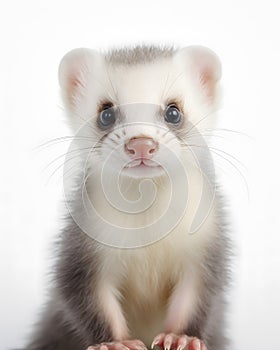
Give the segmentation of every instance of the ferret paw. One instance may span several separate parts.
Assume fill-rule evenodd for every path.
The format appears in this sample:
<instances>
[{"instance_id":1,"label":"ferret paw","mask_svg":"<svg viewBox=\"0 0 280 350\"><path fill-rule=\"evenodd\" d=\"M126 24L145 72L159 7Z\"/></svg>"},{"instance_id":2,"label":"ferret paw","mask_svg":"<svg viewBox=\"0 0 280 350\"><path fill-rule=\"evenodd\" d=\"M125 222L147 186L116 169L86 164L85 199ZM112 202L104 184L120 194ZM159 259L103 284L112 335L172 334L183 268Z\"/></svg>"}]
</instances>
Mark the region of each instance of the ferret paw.
<instances>
[{"instance_id":1,"label":"ferret paw","mask_svg":"<svg viewBox=\"0 0 280 350\"><path fill-rule=\"evenodd\" d=\"M152 343L151 348L152 350L156 345L164 350L206 350L206 347L204 343L199 339L195 337L189 337L186 335L178 335L171 333L161 333L155 337Z\"/></svg>"},{"instance_id":2,"label":"ferret paw","mask_svg":"<svg viewBox=\"0 0 280 350\"><path fill-rule=\"evenodd\" d=\"M96 345L90 346L86 349L88 350L147 350L147 349L143 342L139 340L135 339L137 340L118 341L112 342L106 342Z\"/></svg>"}]
</instances>

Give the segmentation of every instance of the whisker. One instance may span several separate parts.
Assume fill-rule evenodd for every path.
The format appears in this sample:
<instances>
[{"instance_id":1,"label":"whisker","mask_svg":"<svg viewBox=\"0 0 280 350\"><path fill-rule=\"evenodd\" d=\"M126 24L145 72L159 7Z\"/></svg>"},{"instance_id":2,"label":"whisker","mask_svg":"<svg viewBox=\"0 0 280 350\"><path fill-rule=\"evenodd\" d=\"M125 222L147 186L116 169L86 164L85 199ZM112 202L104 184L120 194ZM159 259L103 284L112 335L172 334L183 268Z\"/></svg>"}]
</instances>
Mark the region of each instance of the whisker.
<instances>
[{"instance_id":1,"label":"whisker","mask_svg":"<svg viewBox=\"0 0 280 350\"><path fill-rule=\"evenodd\" d=\"M63 136L65 137L61 137L55 138L51 140L45 142L35 147L34 150L36 150L44 147L47 146L47 147L50 146L60 143L73 140L91 140L92 142L92 137L80 136L79 137L75 136Z\"/></svg>"},{"instance_id":2,"label":"whisker","mask_svg":"<svg viewBox=\"0 0 280 350\"><path fill-rule=\"evenodd\" d=\"M91 150L88 152L87 153L88 154L86 159L84 159L84 164L87 164L88 162L89 156L95 151L97 151L95 156L99 157L97 156L101 155L97 152L100 150L101 146L97 147L91 147ZM63 179L69 179L70 175L68 175L70 172L70 171L74 169L74 166L75 168L77 164L76 163L66 171L65 170L62 176ZM94 160L96 161L99 159L97 158ZM74 158L71 158L72 161L75 157L72 157ZM86 155L86 152L84 152L85 153ZM66 176L67 174L68 176Z\"/></svg>"},{"instance_id":3,"label":"whisker","mask_svg":"<svg viewBox=\"0 0 280 350\"><path fill-rule=\"evenodd\" d=\"M88 154L87 160L90 154L94 152L94 151L100 149L97 147L87 147L87 148L81 149L78 150L80 151L84 151L82 152L78 154L73 156L73 157L65 159L62 164L59 165L51 174L46 184L48 184L53 176L66 164L71 161L75 159L81 160L81 157L84 153L84 155ZM45 170L49 167L50 163L46 168L45 166ZM89 150L91 151L87 152L85 152ZM69 153L68 151L67 155ZM58 156L57 159L59 158ZM53 160L52 163L54 162ZM76 151L75 149L74 151ZM61 159L61 156L60 157Z\"/></svg>"},{"instance_id":4,"label":"whisker","mask_svg":"<svg viewBox=\"0 0 280 350\"><path fill-rule=\"evenodd\" d=\"M230 164L237 172L241 177L245 186L247 195L248 199L249 197L249 189L247 181L244 175L240 169L230 160L225 157L214 149L209 147L211 152L212 152ZM191 147L207 148L205 146L190 144L188 145ZM244 166L242 163L233 156L225 152L226 154L230 156L243 166ZM220 149L219 151L221 151ZM186 148L187 150L187 147Z\"/></svg>"},{"instance_id":5,"label":"whisker","mask_svg":"<svg viewBox=\"0 0 280 350\"><path fill-rule=\"evenodd\" d=\"M93 117L94 116L89 116L88 119L84 119L80 114L75 114L75 116L82 120L84 122L83 125L84 125L88 124L89 128L94 131L95 131L95 128L92 126L90 121Z\"/></svg>"},{"instance_id":6,"label":"whisker","mask_svg":"<svg viewBox=\"0 0 280 350\"><path fill-rule=\"evenodd\" d=\"M208 148L217 152L220 152L226 155L231 158L235 161L246 170L247 170L245 165L238 159L234 156L227 152L223 150L219 149L215 147L209 146L207 146Z\"/></svg>"},{"instance_id":7,"label":"whisker","mask_svg":"<svg viewBox=\"0 0 280 350\"><path fill-rule=\"evenodd\" d=\"M85 206L84 190L85 189L88 178L93 175L97 168L93 169L91 169L93 170L89 172L86 174L86 178L85 176L83 178L83 182L81 187L82 199L83 206L85 209L88 217L89 217L89 213L88 212L86 204ZM83 174L85 175L85 173Z\"/></svg>"},{"instance_id":8,"label":"whisker","mask_svg":"<svg viewBox=\"0 0 280 350\"><path fill-rule=\"evenodd\" d=\"M193 129L197 127L197 125L198 125L207 118L211 116L212 114L212 112L211 112L207 114L199 120L199 121L192 125L193 126L189 129L185 130L186 131L186 135L190 134L190 133Z\"/></svg>"},{"instance_id":9,"label":"whisker","mask_svg":"<svg viewBox=\"0 0 280 350\"><path fill-rule=\"evenodd\" d=\"M243 132L236 130L224 128L215 128L214 131L222 131L227 132L236 133L246 136L250 137L249 135Z\"/></svg>"},{"instance_id":10,"label":"whisker","mask_svg":"<svg viewBox=\"0 0 280 350\"><path fill-rule=\"evenodd\" d=\"M115 97L114 99L106 88L106 91L116 106L118 104L117 101L117 97L118 95L116 90L114 86L108 71L108 69L106 65L106 70L107 76L113 91L115 95Z\"/></svg>"},{"instance_id":11,"label":"whisker","mask_svg":"<svg viewBox=\"0 0 280 350\"><path fill-rule=\"evenodd\" d=\"M185 72L186 71L182 71L181 73L177 75L173 81L169 86L169 87L165 93L166 96L177 81Z\"/></svg>"},{"instance_id":12,"label":"whisker","mask_svg":"<svg viewBox=\"0 0 280 350\"><path fill-rule=\"evenodd\" d=\"M107 136L107 140L109 140L113 142L114 144L118 146L119 145L118 142L111 137L109 136Z\"/></svg>"},{"instance_id":13,"label":"whisker","mask_svg":"<svg viewBox=\"0 0 280 350\"><path fill-rule=\"evenodd\" d=\"M215 152L219 152L227 156L238 163L240 166L246 170L247 170L246 167L241 161L231 154L225 151L218 148L207 145L190 144L188 143L189 144L184 144L183 147L187 148L188 146L193 147L191 146L198 147L215 151Z\"/></svg>"},{"instance_id":14,"label":"whisker","mask_svg":"<svg viewBox=\"0 0 280 350\"><path fill-rule=\"evenodd\" d=\"M67 152L63 154L58 156L55 158L48 164L43 168L43 172L47 170L52 164L61 158L66 156L71 153L76 152L88 150L90 150L93 148L91 147L83 147L85 148L80 148L68 151Z\"/></svg>"},{"instance_id":15,"label":"whisker","mask_svg":"<svg viewBox=\"0 0 280 350\"><path fill-rule=\"evenodd\" d=\"M253 137L243 132L237 130L222 128L214 128L212 129L206 129L203 131L216 132L221 132L237 134L239 136L243 136L248 138L252 140L253 140Z\"/></svg>"},{"instance_id":16,"label":"whisker","mask_svg":"<svg viewBox=\"0 0 280 350\"><path fill-rule=\"evenodd\" d=\"M201 119L188 130L187 128L182 129L175 132L175 136L174 134L172 134L173 138L168 141L172 141L170 140L175 139L179 138L180 141L185 141L180 137L184 136L184 137L188 136L190 131L202 121L206 118L209 117L210 114L207 114L206 116ZM166 133L162 136L164 137L168 132L172 132L168 129ZM199 133L197 132L189 135L195 135L195 134L199 135Z\"/></svg>"},{"instance_id":17,"label":"whisker","mask_svg":"<svg viewBox=\"0 0 280 350\"><path fill-rule=\"evenodd\" d=\"M217 135L209 133L208 134L203 132L195 132L187 135L188 139L190 139L195 138L200 136L205 137L216 138L220 138L226 140L228 140L228 138L225 138L227 137L221 135Z\"/></svg>"},{"instance_id":18,"label":"whisker","mask_svg":"<svg viewBox=\"0 0 280 350\"><path fill-rule=\"evenodd\" d=\"M69 178L73 178L73 175L75 174L71 173L70 173L75 167L76 169L77 163L76 163L73 165L68 169L66 170L68 171L64 171L61 177L61 179L68 180Z\"/></svg>"},{"instance_id":19,"label":"whisker","mask_svg":"<svg viewBox=\"0 0 280 350\"><path fill-rule=\"evenodd\" d=\"M55 169L51 174L48 179L46 183L46 185L48 185L53 176L67 163L70 161L74 160L75 159L80 159L80 155L75 155L77 156L73 156L73 157L66 160L56 168Z\"/></svg>"},{"instance_id":20,"label":"whisker","mask_svg":"<svg viewBox=\"0 0 280 350\"><path fill-rule=\"evenodd\" d=\"M166 78L164 87L163 87L160 99L160 101L163 100L164 94L165 96L165 91L167 87L167 84L169 79L171 67L170 67L167 75Z\"/></svg>"}]
</instances>

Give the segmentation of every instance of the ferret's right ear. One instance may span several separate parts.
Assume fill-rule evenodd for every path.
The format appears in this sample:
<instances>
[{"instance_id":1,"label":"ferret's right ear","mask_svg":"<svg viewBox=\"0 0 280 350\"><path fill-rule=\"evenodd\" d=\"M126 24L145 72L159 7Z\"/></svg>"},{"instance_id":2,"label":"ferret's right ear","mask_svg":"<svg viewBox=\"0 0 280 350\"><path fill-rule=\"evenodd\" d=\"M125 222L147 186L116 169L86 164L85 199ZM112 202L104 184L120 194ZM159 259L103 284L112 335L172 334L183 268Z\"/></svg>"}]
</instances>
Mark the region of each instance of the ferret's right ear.
<instances>
[{"instance_id":1,"label":"ferret's right ear","mask_svg":"<svg viewBox=\"0 0 280 350\"><path fill-rule=\"evenodd\" d=\"M92 72L92 68L96 59L98 59L99 55L96 51L88 49L83 48L79 48L71 51L66 54L62 59L59 66L59 81L62 91L63 100L67 107L72 108L79 102L86 93L86 89L90 79L89 79Z\"/></svg>"}]
</instances>

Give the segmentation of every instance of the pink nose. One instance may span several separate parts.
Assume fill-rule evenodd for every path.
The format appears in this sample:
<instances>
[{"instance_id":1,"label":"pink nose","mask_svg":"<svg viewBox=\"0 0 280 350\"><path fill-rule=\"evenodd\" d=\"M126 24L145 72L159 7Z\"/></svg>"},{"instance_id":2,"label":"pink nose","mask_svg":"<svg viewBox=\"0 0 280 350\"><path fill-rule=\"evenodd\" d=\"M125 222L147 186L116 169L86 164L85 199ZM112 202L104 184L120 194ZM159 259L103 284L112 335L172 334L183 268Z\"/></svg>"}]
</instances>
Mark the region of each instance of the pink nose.
<instances>
[{"instance_id":1,"label":"pink nose","mask_svg":"<svg viewBox=\"0 0 280 350\"><path fill-rule=\"evenodd\" d=\"M132 159L151 159L156 152L158 148L158 143L152 139L151 138L141 137L136 137L138 138L133 138L128 141L125 145L125 151L130 155Z\"/></svg>"}]
</instances>

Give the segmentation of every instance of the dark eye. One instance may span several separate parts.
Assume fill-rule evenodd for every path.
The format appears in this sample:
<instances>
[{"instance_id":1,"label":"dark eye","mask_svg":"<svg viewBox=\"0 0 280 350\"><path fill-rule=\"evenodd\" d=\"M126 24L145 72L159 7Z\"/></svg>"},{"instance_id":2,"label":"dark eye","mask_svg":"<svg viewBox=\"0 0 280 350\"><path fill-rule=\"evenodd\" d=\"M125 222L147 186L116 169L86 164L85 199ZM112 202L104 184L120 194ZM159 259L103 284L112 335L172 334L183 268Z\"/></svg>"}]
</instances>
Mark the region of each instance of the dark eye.
<instances>
[{"instance_id":1,"label":"dark eye","mask_svg":"<svg viewBox=\"0 0 280 350\"><path fill-rule=\"evenodd\" d=\"M165 120L167 123L178 124L181 120L181 113L176 105L173 104L169 104L171 105L168 105L165 111L165 117L164 115Z\"/></svg>"},{"instance_id":2,"label":"dark eye","mask_svg":"<svg viewBox=\"0 0 280 350\"><path fill-rule=\"evenodd\" d=\"M108 127L114 124L116 119L115 112L114 108L111 106L106 106L102 107L105 108L100 112L99 117L99 123L101 127Z\"/></svg>"}]
</instances>

